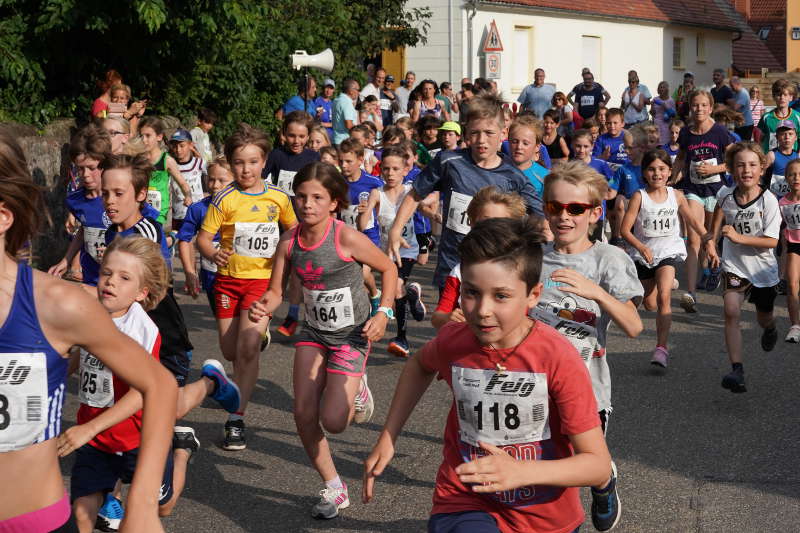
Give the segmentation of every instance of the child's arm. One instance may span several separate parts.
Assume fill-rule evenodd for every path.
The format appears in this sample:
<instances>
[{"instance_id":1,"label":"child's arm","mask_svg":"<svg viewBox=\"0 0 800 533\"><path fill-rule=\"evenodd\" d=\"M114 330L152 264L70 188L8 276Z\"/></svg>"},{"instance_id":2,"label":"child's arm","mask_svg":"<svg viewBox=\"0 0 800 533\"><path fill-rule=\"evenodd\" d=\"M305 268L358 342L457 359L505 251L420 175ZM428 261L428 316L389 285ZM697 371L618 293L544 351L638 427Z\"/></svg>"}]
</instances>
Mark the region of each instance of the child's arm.
<instances>
[{"instance_id":1,"label":"child's arm","mask_svg":"<svg viewBox=\"0 0 800 533\"><path fill-rule=\"evenodd\" d=\"M731 242L747 246L762 248L776 248L778 244L778 238L749 236L738 233L733 225L723 225L721 232L722 236L728 238Z\"/></svg>"},{"instance_id":2,"label":"child's arm","mask_svg":"<svg viewBox=\"0 0 800 533\"><path fill-rule=\"evenodd\" d=\"M623 217L621 224L621 235L631 246L637 250L648 264L652 263L653 257L652 251L646 246L633 234L632 230L641 205L641 193L637 190L632 196L628 204L628 207Z\"/></svg>"},{"instance_id":3,"label":"child's arm","mask_svg":"<svg viewBox=\"0 0 800 533\"><path fill-rule=\"evenodd\" d=\"M668 184L673 185L678 183L682 180L683 176L683 172L685 165L687 155L685 149L679 148L678 152L672 166L672 175L671 179Z\"/></svg>"},{"instance_id":4,"label":"child's arm","mask_svg":"<svg viewBox=\"0 0 800 533\"><path fill-rule=\"evenodd\" d=\"M581 274L571 269L558 269L551 274L551 279L555 282L566 284L559 288L565 292L577 294L577 295L597 302L603 311L607 312L620 329L630 337L637 337L644 328L633 300L623 301L617 300L601 287Z\"/></svg>"},{"instance_id":5,"label":"child's arm","mask_svg":"<svg viewBox=\"0 0 800 533\"><path fill-rule=\"evenodd\" d=\"M362 495L362 501L367 504L373 497L375 478L381 475L393 457L397 438L411 413L429 386L436 374L423 366L420 359L427 350L434 350L433 342L429 342L413 355L406 364L398 381L385 424L372 451L364 463L364 471Z\"/></svg>"},{"instance_id":6,"label":"child's arm","mask_svg":"<svg viewBox=\"0 0 800 533\"><path fill-rule=\"evenodd\" d=\"M84 226L81 226L78 231L73 237L69 245L64 258L56 264L51 267L48 271L49 274L57 277L61 277L65 273L75 256L81 248L84 242Z\"/></svg>"},{"instance_id":7,"label":"child's arm","mask_svg":"<svg viewBox=\"0 0 800 533\"><path fill-rule=\"evenodd\" d=\"M166 166L169 173L172 178L178 185L184 196L183 202L185 206L191 205L192 201L191 189L181 174L175 159L168 155L166 159Z\"/></svg>"},{"instance_id":8,"label":"child's arm","mask_svg":"<svg viewBox=\"0 0 800 533\"><path fill-rule=\"evenodd\" d=\"M379 189L375 188L370 191L366 205L359 204L358 209L359 214L357 218L357 226L360 231L364 231L367 227L374 209L380 209L380 196Z\"/></svg>"},{"instance_id":9,"label":"child's arm","mask_svg":"<svg viewBox=\"0 0 800 533\"><path fill-rule=\"evenodd\" d=\"M214 234L202 229L198 233L196 241L198 249L202 256L218 265L220 267L224 267L227 265L229 257L234 254L232 250L222 248L216 249L213 245Z\"/></svg>"},{"instance_id":10,"label":"child's arm","mask_svg":"<svg viewBox=\"0 0 800 533\"><path fill-rule=\"evenodd\" d=\"M720 264L720 259L717 252L716 244L720 237L724 214L718 203L712 217L711 229L706 236L707 240L705 244L708 257L712 268L717 268Z\"/></svg>"},{"instance_id":11,"label":"child's arm","mask_svg":"<svg viewBox=\"0 0 800 533\"><path fill-rule=\"evenodd\" d=\"M439 191L434 191L421 201L417 209L422 214L427 217L440 223L442 222L442 218L439 212Z\"/></svg>"},{"instance_id":12,"label":"child's arm","mask_svg":"<svg viewBox=\"0 0 800 533\"><path fill-rule=\"evenodd\" d=\"M198 275L196 269L194 247L191 241L178 240L178 247L179 255L185 274L185 292L195 298L199 295L200 287Z\"/></svg>"},{"instance_id":13,"label":"child's arm","mask_svg":"<svg viewBox=\"0 0 800 533\"><path fill-rule=\"evenodd\" d=\"M682 191L675 189L673 189L678 206L678 211L679 213L690 227L694 231L699 235L704 236L708 233L704 226L695 219L689 209L688 203Z\"/></svg>"},{"instance_id":14,"label":"child's arm","mask_svg":"<svg viewBox=\"0 0 800 533\"><path fill-rule=\"evenodd\" d=\"M272 313L282 303L284 286L291 274L291 263L288 258L288 247L293 237L293 231L287 231L282 236L275 254L273 257L273 264L272 273L268 290L255 302L251 306L248 313L248 317L252 322L257 323L262 319Z\"/></svg>"},{"instance_id":15,"label":"child's arm","mask_svg":"<svg viewBox=\"0 0 800 533\"><path fill-rule=\"evenodd\" d=\"M559 140L562 152L564 155L564 157L568 158L570 153L569 149L565 140L562 136Z\"/></svg>"},{"instance_id":16,"label":"child's arm","mask_svg":"<svg viewBox=\"0 0 800 533\"><path fill-rule=\"evenodd\" d=\"M502 449L486 443L480 443L481 447L490 454L460 465L455 469L462 483L472 484L472 491L480 493L492 493L532 485L539 485L563 487L602 486L608 480L611 469L611 458L602 432L599 426L580 434L568 436L576 454L562 459L542 461L515 459Z\"/></svg>"},{"instance_id":17,"label":"child's arm","mask_svg":"<svg viewBox=\"0 0 800 533\"><path fill-rule=\"evenodd\" d=\"M417 193L415 189L411 189L404 199L397 211L394 222L389 232L388 241L388 256L392 259L399 265L401 264L400 249L402 241L402 229L415 212L423 198Z\"/></svg>"}]
</instances>

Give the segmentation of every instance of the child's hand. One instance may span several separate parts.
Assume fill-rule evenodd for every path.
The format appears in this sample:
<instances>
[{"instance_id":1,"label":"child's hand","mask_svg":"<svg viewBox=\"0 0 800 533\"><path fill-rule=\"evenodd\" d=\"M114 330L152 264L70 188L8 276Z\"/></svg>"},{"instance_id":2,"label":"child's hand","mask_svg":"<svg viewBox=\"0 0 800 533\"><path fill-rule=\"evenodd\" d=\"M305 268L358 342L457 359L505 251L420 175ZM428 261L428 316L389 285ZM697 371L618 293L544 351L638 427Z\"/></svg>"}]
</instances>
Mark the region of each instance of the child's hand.
<instances>
[{"instance_id":1,"label":"child's hand","mask_svg":"<svg viewBox=\"0 0 800 533\"><path fill-rule=\"evenodd\" d=\"M262 298L252 303L249 309L248 313L248 317L251 322L255 323L259 322L269 315L267 309L268 301L264 296Z\"/></svg>"},{"instance_id":2,"label":"child's hand","mask_svg":"<svg viewBox=\"0 0 800 533\"><path fill-rule=\"evenodd\" d=\"M706 177L716 172L712 171L712 165L707 164L704 162L700 162L695 168L698 175L702 177Z\"/></svg>"},{"instance_id":3,"label":"child's hand","mask_svg":"<svg viewBox=\"0 0 800 533\"><path fill-rule=\"evenodd\" d=\"M199 276L195 273L185 273L185 280L184 291L191 296L196 299L199 295L200 289Z\"/></svg>"},{"instance_id":4,"label":"child's hand","mask_svg":"<svg viewBox=\"0 0 800 533\"><path fill-rule=\"evenodd\" d=\"M467 484L472 484L472 491L480 493L491 493L509 490L533 484L525 475L526 469L521 468L520 462L498 447L480 441L479 446L490 454L460 465L455 470L461 482Z\"/></svg>"},{"instance_id":5,"label":"child's hand","mask_svg":"<svg viewBox=\"0 0 800 533\"><path fill-rule=\"evenodd\" d=\"M362 337L364 337L371 342L378 342L384 335L388 319L387 315L383 312L378 312L366 322L362 331Z\"/></svg>"},{"instance_id":6,"label":"child's hand","mask_svg":"<svg viewBox=\"0 0 800 533\"><path fill-rule=\"evenodd\" d=\"M559 283L566 284L559 287L560 291L572 293L587 299L593 300L597 300L601 299L604 293L603 289L598 285L572 269L558 269L551 274L551 280Z\"/></svg>"},{"instance_id":7,"label":"child's hand","mask_svg":"<svg viewBox=\"0 0 800 533\"><path fill-rule=\"evenodd\" d=\"M610 158L611 154L611 147L607 145L603 151L601 155L601 159L607 160Z\"/></svg>"},{"instance_id":8,"label":"child's hand","mask_svg":"<svg viewBox=\"0 0 800 533\"><path fill-rule=\"evenodd\" d=\"M727 224L722 227L721 234L722 236L727 238L733 243L740 243L741 239L741 235L737 232L733 226Z\"/></svg>"},{"instance_id":9,"label":"child's hand","mask_svg":"<svg viewBox=\"0 0 800 533\"><path fill-rule=\"evenodd\" d=\"M462 323L465 322L465 318L463 312L460 308L455 308L449 315L449 321L454 322Z\"/></svg>"},{"instance_id":10,"label":"child's hand","mask_svg":"<svg viewBox=\"0 0 800 533\"><path fill-rule=\"evenodd\" d=\"M359 203L357 207L357 210L359 214L363 213L367 211L367 204L364 202L360 203Z\"/></svg>"},{"instance_id":11,"label":"child's hand","mask_svg":"<svg viewBox=\"0 0 800 533\"><path fill-rule=\"evenodd\" d=\"M390 437L382 433L378 441L370 454L364 463L364 472L362 490L362 499L363 503L368 503L373 498L374 482L376 477L380 476L393 457L395 452L393 444Z\"/></svg>"},{"instance_id":12,"label":"child's hand","mask_svg":"<svg viewBox=\"0 0 800 533\"><path fill-rule=\"evenodd\" d=\"M65 457L85 444L94 438L96 434L92 430L88 428L88 424L80 424L69 428L57 437L57 448L59 457Z\"/></svg>"},{"instance_id":13,"label":"child's hand","mask_svg":"<svg viewBox=\"0 0 800 533\"><path fill-rule=\"evenodd\" d=\"M193 202L191 196L185 196L183 200L183 205L187 207L191 206Z\"/></svg>"},{"instance_id":14,"label":"child's hand","mask_svg":"<svg viewBox=\"0 0 800 533\"><path fill-rule=\"evenodd\" d=\"M213 256L214 263L221 267L227 266L230 256L234 254L232 250L220 248Z\"/></svg>"},{"instance_id":15,"label":"child's hand","mask_svg":"<svg viewBox=\"0 0 800 533\"><path fill-rule=\"evenodd\" d=\"M50 267L48 274L59 278L67 271L68 265L66 259L63 259L56 264Z\"/></svg>"},{"instance_id":16,"label":"child's hand","mask_svg":"<svg viewBox=\"0 0 800 533\"><path fill-rule=\"evenodd\" d=\"M653 263L653 254L651 250L647 246L643 246L638 250L641 255L648 265Z\"/></svg>"},{"instance_id":17,"label":"child's hand","mask_svg":"<svg viewBox=\"0 0 800 533\"><path fill-rule=\"evenodd\" d=\"M715 244L713 240L710 240L705 243L706 252L711 268L718 268L720 264L720 259L717 252Z\"/></svg>"}]
</instances>

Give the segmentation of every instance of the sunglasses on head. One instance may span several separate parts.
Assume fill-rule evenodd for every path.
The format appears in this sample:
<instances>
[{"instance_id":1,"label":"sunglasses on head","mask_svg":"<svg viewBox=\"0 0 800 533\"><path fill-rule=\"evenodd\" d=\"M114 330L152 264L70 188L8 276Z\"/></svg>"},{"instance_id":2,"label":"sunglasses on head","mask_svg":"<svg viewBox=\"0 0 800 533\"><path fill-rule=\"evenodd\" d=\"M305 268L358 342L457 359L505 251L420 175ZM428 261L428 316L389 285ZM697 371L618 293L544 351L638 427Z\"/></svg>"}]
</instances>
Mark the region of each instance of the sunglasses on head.
<instances>
[{"instance_id":1,"label":"sunglasses on head","mask_svg":"<svg viewBox=\"0 0 800 533\"><path fill-rule=\"evenodd\" d=\"M544 209L547 214L554 215L560 215L565 209L569 215L574 216L582 215L586 211L595 208L596 206L589 204L574 202L564 204L553 201L547 201L544 205Z\"/></svg>"}]
</instances>

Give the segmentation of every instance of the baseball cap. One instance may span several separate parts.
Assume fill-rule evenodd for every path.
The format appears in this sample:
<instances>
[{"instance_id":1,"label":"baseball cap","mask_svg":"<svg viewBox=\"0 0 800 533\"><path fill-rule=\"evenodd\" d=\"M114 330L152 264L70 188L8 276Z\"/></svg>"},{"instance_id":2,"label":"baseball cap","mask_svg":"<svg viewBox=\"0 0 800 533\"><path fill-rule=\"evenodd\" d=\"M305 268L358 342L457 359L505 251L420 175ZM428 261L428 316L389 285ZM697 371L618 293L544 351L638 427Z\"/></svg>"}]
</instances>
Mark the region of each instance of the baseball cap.
<instances>
[{"instance_id":1,"label":"baseball cap","mask_svg":"<svg viewBox=\"0 0 800 533\"><path fill-rule=\"evenodd\" d=\"M690 77L694 78L694 73L690 71L686 71L683 76L685 78Z\"/></svg>"},{"instance_id":2,"label":"baseball cap","mask_svg":"<svg viewBox=\"0 0 800 533\"><path fill-rule=\"evenodd\" d=\"M169 142L173 142L192 141L192 138L190 132L182 128L178 128L172 135L169 139Z\"/></svg>"},{"instance_id":3,"label":"baseball cap","mask_svg":"<svg viewBox=\"0 0 800 533\"><path fill-rule=\"evenodd\" d=\"M794 122L790 120L784 120L780 122L779 122L777 126L775 131L777 132L782 129L791 129L796 130L796 127Z\"/></svg>"},{"instance_id":4,"label":"baseball cap","mask_svg":"<svg viewBox=\"0 0 800 533\"><path fill-rule=\"evenodd\" d=\"M443 123L441 127L437 128L441 131L451 131L455 132L459 135L461 135L461 128L459 124L452 121L448 121Z\"/></svg>"},{"instance_id":5,"label":"baseball cap","mask_svg":"<svg viewBox=\"0 0 800 533\"><path fill-rule=\"evenodd\" d=\"M386 82L394 82L395 80L394 76L392 75L387 75L385 79Z\"/></svg>"},{"instance_id":6,"label":"baseball cap","mask_svg":"<svg viewBox=\"0 0 800 533\"><path fill-rule=\"evenodd\" d=\"M336 86L334 80L330 78L328 78L324 80L324 82L323 86L329 86L335 88Z\"/></svg>"}]
</instances>

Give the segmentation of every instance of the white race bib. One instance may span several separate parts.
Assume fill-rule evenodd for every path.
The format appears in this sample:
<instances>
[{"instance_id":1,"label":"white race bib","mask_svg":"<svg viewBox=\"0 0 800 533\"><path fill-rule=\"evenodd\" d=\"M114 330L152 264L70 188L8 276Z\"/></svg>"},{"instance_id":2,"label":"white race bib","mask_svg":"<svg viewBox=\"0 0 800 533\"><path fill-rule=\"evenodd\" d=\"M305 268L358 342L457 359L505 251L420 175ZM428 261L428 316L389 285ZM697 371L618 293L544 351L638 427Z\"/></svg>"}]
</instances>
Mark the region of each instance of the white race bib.
<instances>
[{"instance_id":1,"label":"white race bib","mask_svg":"<svg viewBox=\"0 0 800 533\"><path fill-rule=\"evenodd\" d=\"M156 211L161 211L162 200L161 193L159 190L152 189L148 189L147 194L146 200Z\"/></svg>"},{"instance_id":2,"label":"white race bib","mask_svg":"<svg viewBox=\"0 0 800 533\"><path fill-rule=\"evenodd\" d=\"M570 342L576 349L584 361L588 363L595 351L597 344L597 332L595 327L582 323L571 320L548 311L538 306L531 310L530 315L534 318L541 321L554 328ZM563 309L559 313L570 313L568 309Z\"/></svg>"},{"instance_id":3,"label":"white race bib","mask_svg":"<svg viewBox=\"0 0 800 533\"><path fill-rule=\"evenodd\" d=\"M354 324L352 295L349 286L340 289L326 290L314 290L304 289L305 316L308 323L313 328L324 331L336 331Z\"/></svg>"},{"instance_id":4,"label":"white race bib","mask_svg":"<svg viewBox=\"0 0 800 533\"><path fill-rule=\"evenodd\" d=\"M358 210L358 205L352 205L347 208L340 211L342 221L351 228L358 230L357 221L359 215ZM370 218L367 225L364 230L365 231L374 228L374 214L370 214Z\"/></svg>"},{"instance_id":5,"label":"white race bib","mask_svg":"<svg viewBox=\"0 0 800 533\"><path fill-rule=\"evenodd\" d=\"M446 227L456 232L464 235L468 234L471 228L469 219L467 215L467 208L473 197L452 190L450 199Z\"/></svg>"},{"instance_id":6,"label":"white race bib","mask_svg":"<svg viewBox=\"0 0 800 533\"><path fill-rule=\"evenodd\" d=\"M752 205L750 208L740 209L736 211L732 221L730 223L739 235L756 236L762 236L763 230L762 213Z\"/></svg>"},{"instance_id":7,"label":"white race bib","mask_svg":"<svg viewBox=\"0 0 800 533\"><path fill-rule=\"evenodd\" d=\"M548 386L546 374L542 373L510 371L498 372L486 369L475 369L452 366L452 387L458 415L460 440L476 447L479 441L497 446L537 442L550 439Z\"/></svg>"},{"instance_id":8,"label":"white race bib","mask_svg":"<svg viewBox=\"0 0 800 533\"><path fill-rule=\"evenodd\" d=\"M800 204L789 204L781 206L782 216L788 230L800 230Z\"/></svg>"},{"instance_id":9,"label":"white race bib","mask_svg":"<svg viewBox=\"0 0 800 533\"><path fill-rule=\"evenodd\" d=\"M46 357L45 353L2 353L0 357L0 452L19 450L35 442L47 428L48 383Z\"/></svg>"},{"instance_id":10,"label":"white race bib","mask_svg":"<svg viewBox=\"0 0 800 533\"><path fill-rule=\"evenodd\" d=\"M274 222L235 222L234 245L234 253L242 256L262 258L271 258L275 253L280 236L278 224Z\"/></svg>"},{"instance_id":11,"label":"white race bib","mask_svg":"<svg viewBox=\"0 0 800 533\"><path fill-rule=\"evenodd\" d=\"M388 99L381 99L380 102L380 108L381 110L385 110L387 111L391 109L392 101Z\"/></svg>"},{"instance_id":12,"label":"white race bib","mask_svg":"<svg viewBox=\"0 0 800 533\"><path fill-rule=\"evenodd\" d=\"M294 178L297 172L294 171L280 170L278 176L276 185L290 196L294 196L294 193L292 189Z\"/></svg>"},{"instance_id":13,"label":"white race bib","mask_svg":"<svg viewBox=\"0 0 800 533\"><path fill-rule=\"evenodd\" d=\"M692 161L690 164L690 179L693 184L705 184L716 183L720 181L719 173L710 174L704 177L699 175L697 168L702 165L709 165L714 166L718 164L717 159L715 158L711 158L703 161Z\"/></svg>"},{"instance_id":14,"label":"white race bib","mask_svg":"<svg viewBox=\"0 0 800 533\"><path fill-rule=\"evenodd\" d=\"M680 229L676 209L671 207L662 207L658 208L642 209L642 226L644 237L660 237L677 235Z\"/></svg>"},{"instance_id":15,"label":"white race bib","mask_svg":"<svg viewBox=\"0 0 800 533\"><path fill-rule=\"evenodd\" d=\"M212 261L206 258L201 255L201 268L207 271L212 272L217 272L217 265ZM219 250L220 246L220 241L213 241L212 246L215 250Z\"/></svg>"},{"instance_id":16,"label":"white race bib","mask_svg":"<svg viewBox=\"0 0 800 533\"><path fill-rule=\"evenodd\" d=\"M768 150L773 150L777 148L778 146L776 132L770 132L769 135L769 146Z\"/></svg>"},{"instance_id":17,"label":"white race bib","mask_svg":"<svg viewBox=\"0 0 800 533\"><path fill-rule=\"evenodd\" d=\"M106 247L105 238L106 229L84 226L84 245L87 252L97 263L101 263L104 251Z\"/></svg>"},{"instance_id":18,"label":"white race bib","mask_svg":"<svg viewBox=\"0 0 800 533\"><path fill-rule=\"evenodd\" d=\"M789 190L789 185L785 178L785 176L781 175L777 175L773 174L770 183L770 191L774 194L780 198L788 194Z\"/></svg>"},{"instance_id":19,"label":"white race bib","mask_svg":"<svg viewBox=\"0 0 800 533\"><path fill-rule=\"evenodd\" d=\"M594 106L595 102L595 98L594 95L582 95L581 98L580 103L581 107L589 107Z\"/></svg>"},{"instance_id":20,"label":"white race bib","mask_svg":"<svg viewBox=\"0 0 800 533\"><path fill-rule=\"evenodd\" d=\"M85 350L81 348L80 353L79 396L80 402L91 407L102 408L111 407L114 403L114 397L113 374L103 363Z\"/></svg>"}]
</instances>

